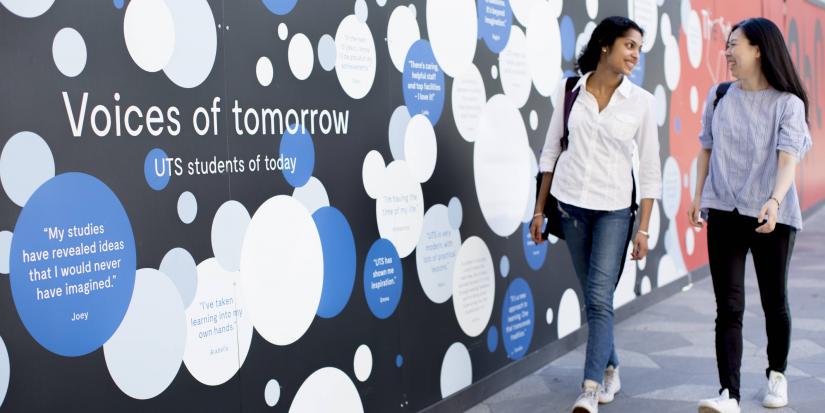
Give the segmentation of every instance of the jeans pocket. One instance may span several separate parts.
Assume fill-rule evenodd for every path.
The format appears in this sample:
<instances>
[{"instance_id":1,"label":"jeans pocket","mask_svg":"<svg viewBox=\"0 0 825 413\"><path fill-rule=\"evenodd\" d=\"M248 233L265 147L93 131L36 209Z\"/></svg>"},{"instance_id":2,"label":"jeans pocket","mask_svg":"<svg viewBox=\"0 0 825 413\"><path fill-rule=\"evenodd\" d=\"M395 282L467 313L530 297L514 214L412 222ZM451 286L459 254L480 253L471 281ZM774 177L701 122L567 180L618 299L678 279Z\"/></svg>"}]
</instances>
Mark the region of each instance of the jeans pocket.
<instances>
[{"instance_id":1,"label":"jeans pocket","mask_svg":"<svg viewBox=\"0 0 825 413\"><path fill-rule=\"evenodd\" d=\"M557 208L562 219L570 219L571 217L569 213L562 207L562 203L561 202L557 202Z\"/></svg>"}]
</instances>

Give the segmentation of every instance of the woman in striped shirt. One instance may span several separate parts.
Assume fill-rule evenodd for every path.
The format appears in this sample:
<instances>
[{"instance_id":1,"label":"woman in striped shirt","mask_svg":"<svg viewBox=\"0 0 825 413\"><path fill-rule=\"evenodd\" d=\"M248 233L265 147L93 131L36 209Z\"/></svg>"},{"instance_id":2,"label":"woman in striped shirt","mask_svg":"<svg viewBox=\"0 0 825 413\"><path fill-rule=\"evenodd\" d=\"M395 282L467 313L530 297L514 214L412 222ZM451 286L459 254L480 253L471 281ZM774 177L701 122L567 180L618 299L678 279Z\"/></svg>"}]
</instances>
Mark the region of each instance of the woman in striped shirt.
<instances>
[{"instance_id":1,"label":"woman in striped shirt","mask_svg":"<svg viewBox=\"0 0 825 413\"><path fill-rule=\"evenodd\" d=\"M699 402L699 412L739 412L741 359L742 355L742 323L745 306L744 277L746 254L752 252L765 317L768 342L768 384L763 403L767 407L782 407L788 404L787 381L784 376L790 344L791 322L786 292L788 269L796 232L802 225L799 200L794 183L795 167L812 145L807 123L808 100L779 29L773 22L763 18L751 18L734 25L730 33L725 54L735 82L717 85L711 88L704 113L698 160L696 193L688 212L691 225L701 227L700 215L707 220L709 262L717 306L715 347L721 388L719 397Z\"/></svg>"}]
</instances>

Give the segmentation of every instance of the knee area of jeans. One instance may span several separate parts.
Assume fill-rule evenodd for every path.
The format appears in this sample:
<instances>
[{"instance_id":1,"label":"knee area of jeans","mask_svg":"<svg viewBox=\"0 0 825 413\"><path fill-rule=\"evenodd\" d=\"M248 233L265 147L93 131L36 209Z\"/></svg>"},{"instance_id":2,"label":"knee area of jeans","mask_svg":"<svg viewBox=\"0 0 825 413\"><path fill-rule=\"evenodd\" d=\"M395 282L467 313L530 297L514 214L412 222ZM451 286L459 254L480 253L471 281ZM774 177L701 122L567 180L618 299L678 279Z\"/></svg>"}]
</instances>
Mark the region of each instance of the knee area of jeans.
<instances>
[{"instance_id":1,"label":"knee area of jeans","mask_svg":"<svg viewBox=\"0 0 825 413\"><path fill-rule=\"evenodd\" d=\"M613 316L614 310L612 304L612 302L596 300L594 301L589 301L586 305L586 311L588 319L591 317Z\"/></svg>"}]
</instances>

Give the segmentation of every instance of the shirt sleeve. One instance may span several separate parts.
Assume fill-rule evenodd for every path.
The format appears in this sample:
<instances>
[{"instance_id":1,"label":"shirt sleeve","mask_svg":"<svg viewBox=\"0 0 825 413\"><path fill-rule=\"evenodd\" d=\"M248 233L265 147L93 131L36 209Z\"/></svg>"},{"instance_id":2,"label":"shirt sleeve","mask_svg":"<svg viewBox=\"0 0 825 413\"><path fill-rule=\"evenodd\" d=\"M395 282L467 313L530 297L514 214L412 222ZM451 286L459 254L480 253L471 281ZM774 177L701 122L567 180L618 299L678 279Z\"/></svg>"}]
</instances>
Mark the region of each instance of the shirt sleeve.
<instances>
[{"instance_id":1,"label":"shirt sleeve","mask_svg":"<svg viewBox=\"0 0 825 413\"><path fill-rule=\"evenodd\" d=\"M812 145L809 129L806 120L804 102L798 97L793 94L787 101L779 122L778 136L777 141L777 149L790 154L801 160L810 149Z\"/></svg>"},{"instance_id":2,"label":"shirt sleeve","mask_svg":"<svg viewBox=\"0 0 825 413\"><path fill-rule=\"evenodd\" d=\"M561 147L560 143L564 127L563 123L565 90L566 79L562 79L556 90L556 106L553 111L545 139L545 143L541 152L539 163L539 168L540 172L553 172L555 167L556 162L561 153Z\"/></svg>"},{"instance_id":3,"label":"shirt sleeve","mask_svg":"<svg viewBox=\"0 0 825 413\"><path fill-rule=\"evenodd\" d=\"M638 148L639 156L639 193L641 198L661 199L662 183L660 149L658 135L658 128L656 122L656 110L654 106L655 99L648 94L646 109L642 118L642 121L635 137Z\"/></svg>"},{"instance_id":4,"label":"shirt sleeve","mask_svg":"<svg viewBox=\"0 0 825 413\"><path fill-rule=\"evenodd\" d=\"M718 84L711 87L705 102L705 106L701 122L701 131L699 136L700 144L703 149L712 149L713 140L712 133L712 122L714 110L714 102L716 98L716 91L718 87Z\"/></svg>"}]
</instances>

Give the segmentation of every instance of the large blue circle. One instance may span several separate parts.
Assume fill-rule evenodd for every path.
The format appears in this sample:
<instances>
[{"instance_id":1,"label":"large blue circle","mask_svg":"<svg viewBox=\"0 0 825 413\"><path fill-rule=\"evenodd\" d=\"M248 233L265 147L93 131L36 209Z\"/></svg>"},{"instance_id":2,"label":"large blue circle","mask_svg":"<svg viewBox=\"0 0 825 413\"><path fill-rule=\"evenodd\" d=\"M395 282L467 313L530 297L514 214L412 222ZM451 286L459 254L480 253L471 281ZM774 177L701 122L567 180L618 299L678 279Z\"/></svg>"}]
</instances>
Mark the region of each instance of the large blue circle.
<instances>
[{"instance_id":1,"label":"large blue circle","mask_svg":"<svg viewBox=\"0 0 825 413\"><path fill-rule=\"evenodd\" d=\"M298 0L262 0L262 2L268 10L274 14L279 15L285 15L289 13L296 5Z\"/></svg>"},{"instance_id":2,"label":"large blue circle","mask_svg":"<svg viewBox=\"0 0 825 413\"><path fill-rule=\"evenodd\" d=\"M560 24L560 29L562 48L562 55L565 61L571 61L575 56L576 52L575 48L576 42L576 34L573 20L570 16L566 15L562 17Z\"/></svg>"},{"instance_id":3,"label":"large blue circle","mask_svg":"<svg viewBox=\"0 0 825 413\"><path fill-rule=\"evenodd\" d=\"M505 0L498 2L492 2L489 0L477 0L478 20L478 25L479 35L484 41L488 48L494 53L498 54L504 49L508 42L511 30L513 15L509 0Z\"/></svg>"},{"instance_id":4,"label":"large blue circle","mask_svg":"<svg viewBox=\"0 0 825 413\"><path fill-rule=\"evenodd\" d=\"M502 310L502 328L503 344L508 357L512 360L517 360L523 357L529 349L533 334L535 318L534 305L531 289L525 280L517 277L506 290Z\"/></svg>"},{"instance_id":5,"label":"large blue circle","mask_svg":"<svg viewBox=\"0 0 825 413\"><path fill-rule=\"evenodd\" d=\"M644 81L645 71L646 53L640 53L639 60L632 71L629 79L638 86L642 86Z\"/></svg>"},{"instance_id":6,"label":"large blue circle","mask_svg":"<svg viewBox=\"0 0 825 413\"><path fill-rule=\"evenodd\" d=\"M156 148L148 152L144 163L144 174L148 185L154 190L159 191L166 187L171 177L171 164L167 160L168 156L162 149Z\"/></svg>"},{"instance_id":7,"label":"large blue circle","mask_svg":"<svg viewBox=\"0 0 825 413\"><path fill-rule=\"evenodd\" d=\"M434 126L439 121L444 104L444 75L435 58L430 43L426 40L418 40L410 47L405 58L404 69L402 77L402 87L405 104L411 117L420 114L426 115Z\"/></svg>"},{"instance_id":8,"label":"large blue circle","mask_svg":"<svg viewBox=\"0 0 825 413\"><path fill-rule=\"evenodd\" d=\"M52 178L36 190L18 217L11 246L10 279L12 294L17 311L24 325L35 340L48 350L63 356L81 356L96 350L108 340L119 326L129 305L134 287L136 264L135 242L130 222L122 205L114 193L97 178L81 173L65 173Z\"/></svg>"},{"instance_id":9,"label":"large blue circle","mask_svg":"<svg viewBox=\"0 0 825 413\"><path fill-rule=\"evenodd\" d=\"M524 250L524 254L529 267L534 270L540 269L543 265L545 261L548 249L548 241L545 241L539 244L535 244L532 240L530 234L530 223L526 223L522 225L522 238Z\"/></svg>"},{"instance_id":10,"label":"large blue circle","mask_svg":"<svg viewBox=\"0 0 825 413\"><path fill-rule=\"evenodd\" d=\"M354 239L349 223L343 214L337 209L333 207L322 207L312 215L319 232L322 247L324 268L324 279L321 299L317 314L323 318L333 318L341 312L349 300L354 285L356 269L356 251Z\"/></svg>"},{"instance_id":11,"label":"large blue circle","mask_svg":"<svg viewBox=\"0 0 825 413\"><path fill-rule=\"evenodd\" d=\"M394 245L388 240L382 238L374 242L368 253L364 264L363 281L366 301L372 313L380 319L385 319L392 315L399 303L403 286L403 271L400 258Z\"/></svg>"},{"instance_id":12,"label":"large blue circle","mask_svg":"<svg viewBox=\"0 0 825 413\"><path fill-rule=\"evenodd\" d=\"M296 188L300 187L306 184L313 173L315 157L315 150L311 135L307 132L305 128L300 126L292 126L297 129L294 133L290 133L288 128L283 135L280 144L280 155L285 159L290 159L294 158L296 161L293 169L285 167L281 170L286 181L292 186Z\"/></svg>"}]
</instances>

